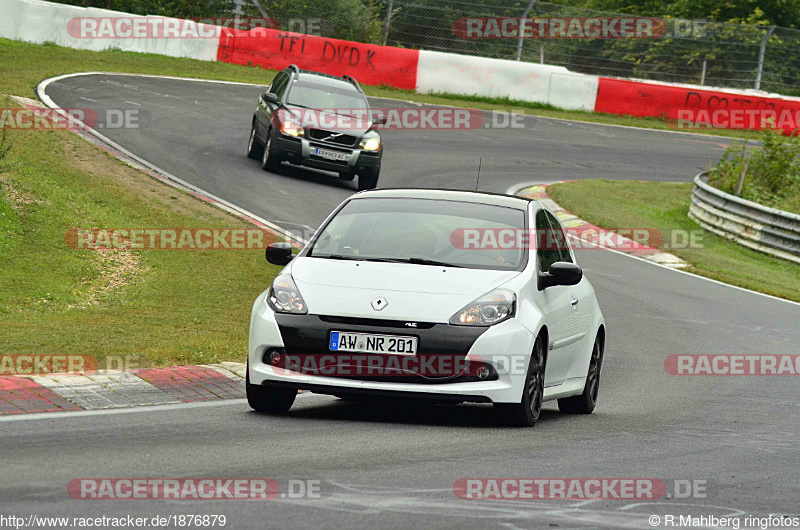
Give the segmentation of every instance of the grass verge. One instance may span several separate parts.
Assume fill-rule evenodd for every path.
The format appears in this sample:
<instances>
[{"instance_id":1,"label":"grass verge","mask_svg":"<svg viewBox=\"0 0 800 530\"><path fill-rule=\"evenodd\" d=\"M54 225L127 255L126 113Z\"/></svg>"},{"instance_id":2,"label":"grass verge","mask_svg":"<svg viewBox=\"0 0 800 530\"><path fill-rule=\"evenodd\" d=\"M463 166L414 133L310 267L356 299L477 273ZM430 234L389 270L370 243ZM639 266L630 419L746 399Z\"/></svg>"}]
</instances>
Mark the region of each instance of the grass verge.
<instances>
[{"instance_id":1,"label":"grass verge","mask_svg":"<svg viewBox=\"0 0 800 530\"><path fill-rule=\"evenodd\" d=\"M218 62L211 62L113 50L97 52L67 48L51 44L39 45L0 38L0 93L35 97L35 86L44 79L73 72L92 71L123 72L198 78L264 84L270 83L275 72L256 67L250 67ZM505 98L493 98L447 94L420 94L388 87L363 86L365 92L371 96L409 100L424 103L474 108L484 110L509 111L544 117L567 119L587 122L670 130L675 130L674 126L659 118L643 118L578 111L564 110L545 104L512 100ZM686 131L691 133L743 138L758 138L755 132L718 129L711 130L702 128Z\"/></svg>"},{"instance_id":2,"label":"grass verge","mask_svg":"<svg viewBox=\"0 0 800 530\"><path fill-rule=\"evenodd\" d=\"M675 230L704 230L687 216L693 183L674 183L602 180L588 180L552 185L547 188L547 194L568 211L597 226L608 229L647 227L664 231ZM690 263L690 272L756 291L800 302L800 268L795 264L751 250L709 232L703 231L702 248L674 249L668 251Z\"/></svg>"},{"instance_id":3,"label":"grass verge","mask_svg":"<svg viewBox=\"0 0 800 530\"><path fill-rule=\"evenodd\" d=\"M102 251L71 249L65 242L65 233L72 228L162 228L207 227L230 228L253 226L241 220L126 165L95 146L66 131L15 131L16 141L7 161L20 163L0 175L0 342L4 345L3 354L83 354L95 356L102 367L112 357L116 367L122 360L127 367L220 362L226 360L244 361L246 355L250 309L257 294L268 286L279 269L266 263L261 250L184 250Z\"/></svg>"}]
</instances>

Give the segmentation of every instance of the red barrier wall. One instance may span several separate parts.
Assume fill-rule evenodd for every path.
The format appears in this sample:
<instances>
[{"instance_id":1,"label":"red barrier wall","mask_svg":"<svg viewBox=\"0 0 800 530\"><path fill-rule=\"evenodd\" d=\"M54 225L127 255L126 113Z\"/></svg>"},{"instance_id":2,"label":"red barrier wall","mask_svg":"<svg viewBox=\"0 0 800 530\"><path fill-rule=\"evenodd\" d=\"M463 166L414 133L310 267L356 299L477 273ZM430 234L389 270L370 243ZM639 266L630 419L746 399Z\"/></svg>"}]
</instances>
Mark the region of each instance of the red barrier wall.
<instances>
[{"instance_id":1,"label":"red barrier wall","mask_svg":"<svg viewBox=\"0 0 800 530\"><path fill-rule=\"evenodd\" d=\"M689 123L711 124L715 128L762 129L762 119L773 119L776 127L784 130L784 134L789 134L800 127L800 101L787 100L746 94L739 94L674 86L662 85L600 77L595 111L614 114L663 117L680 128L690 128Z\"/></svg>"},{"instance_id":2,"label":"red barrier wall","mask_svg":"<svg viewBox=\"0 0 800 530\"><path fill-rule=\"evenodd\" d=\"M339 76L346 74L351 75L361 83L372 85L388 85L407 90L415 90L419 52L414 50L380 46L267 29L257 29L249 31L229 30L220 39L217 60L242 65L252 64L279 70L293 63L304 69L312 70Z\"/></svg>"}]
</instances>

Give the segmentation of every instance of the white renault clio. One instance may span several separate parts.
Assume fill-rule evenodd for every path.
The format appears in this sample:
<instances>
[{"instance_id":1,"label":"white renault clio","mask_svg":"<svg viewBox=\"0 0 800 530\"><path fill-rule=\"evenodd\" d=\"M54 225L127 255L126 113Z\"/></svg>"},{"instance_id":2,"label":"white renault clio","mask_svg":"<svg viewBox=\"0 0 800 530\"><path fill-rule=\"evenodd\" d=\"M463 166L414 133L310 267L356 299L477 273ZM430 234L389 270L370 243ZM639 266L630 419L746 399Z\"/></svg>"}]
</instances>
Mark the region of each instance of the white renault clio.
<instances>
[{"instance_id":1,"label":"white renault clio","mask_svg":"<svg viewBox=\"0 0 800 530\"><path fill-rule=\"evenodd\" d=\"M513 424L531 426L537 421L544 401L556 399L562 412L591 413L596 405L605 338L605 323L592 287L576 263L557 218L538 201L498 194L448 190L386 189L359 193L346 200L328 218L303 250L294 257L289 243L273 243L266 252L268 262L286 266L254 304L251 317L247 378L247 401L256 411L278 413L289 411L299 389L351 399L425 399L436 402L490 402Z\"/></svg>"}]
</instances>

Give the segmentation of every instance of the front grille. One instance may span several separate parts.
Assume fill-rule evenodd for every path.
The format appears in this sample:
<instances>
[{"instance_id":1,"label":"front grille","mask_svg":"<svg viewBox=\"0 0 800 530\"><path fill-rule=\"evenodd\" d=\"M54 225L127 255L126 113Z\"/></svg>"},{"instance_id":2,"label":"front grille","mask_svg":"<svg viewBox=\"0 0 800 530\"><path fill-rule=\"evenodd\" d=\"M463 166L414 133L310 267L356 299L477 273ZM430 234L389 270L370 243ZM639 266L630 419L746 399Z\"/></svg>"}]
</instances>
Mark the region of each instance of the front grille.
<instances>
[{"instance_id":1,"label":"front grille","mask_svg":"<svg viewBox=\"0 0 800 530\"><path fill-rule=\"evenodd\" d=\"M309 129L308 134L309 138L319 141L323 141L332 144L348 147L354 147L358 138L355 136L317 129Z\"/></svg>"},{"instance_id":2,"label":"front grille","mask_svg":"<svg viewBox=\"0 0 800 530\"><path fill-rule=\"evenodd\" d=\"M284 344L286 354L303 359L307 356L330 359L344 355L358 355L354 353L338 353L329 349L329 339L331 331L355 332L414 336L418 338L419 344L417 355L423 366L428 366L423 362L428 358L433 362L442 361L435 367L445 367L454 366L465 358L473 343L488 328L480 327L456 326L441 323L411 322L417 327L407 327L407 321L386 320L325 315L326 316L276 314L276 319ZM377 376L377 380L416 383L451 383L463 380L464 374L440 373L437 368L427 376L421 375L399 375L387 372ZM336 376L349 379L376 380L366 374L355 372L348 375L341 374ZM366 354L382 356L385 360L394 355L386 354ZM397 356L401 366L403 356Z\"/></svg>"}]
</instances>

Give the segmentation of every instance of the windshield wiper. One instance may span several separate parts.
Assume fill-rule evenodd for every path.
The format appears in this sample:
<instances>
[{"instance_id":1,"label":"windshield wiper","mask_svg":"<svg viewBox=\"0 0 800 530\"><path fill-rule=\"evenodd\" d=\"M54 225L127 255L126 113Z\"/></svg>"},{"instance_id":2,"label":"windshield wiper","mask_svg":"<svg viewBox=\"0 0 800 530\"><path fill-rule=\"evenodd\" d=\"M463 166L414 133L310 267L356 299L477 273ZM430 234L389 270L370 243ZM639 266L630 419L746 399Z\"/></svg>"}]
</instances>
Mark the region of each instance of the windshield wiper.
<instances>
[{"instance_id":1,"label":"windshield wiper","mask_svg":"<svg viewBox=\"0 0 800 530\"><path fill-rule=\"evenodd\" d=\"M409 263L423 265L440 266L458 268L463 268L462 266L444 262L440 261L417 257L413 257L406 260Z\"/></svg>"},{"instance_id":2,"label":"windshield wiper","mask_svg":"<svg viewBox=\"0 0 800 530\"><path fill-rule=\"evenodd\" d=\"M440 266L458 268L463 268L462 266L430 259L415 257L406 259L402 258L361 257L361 256L335 254L329 255L312 255L310 257L339 260L347 260L362 261L379 262L402 263L422 265Z\"/></svg>"},{"instance_id":3,"label":"windshield wiper","mask_svg":"<svg viewBox=\"0 0 800 530\"><path fill-rule=\"evenodd\" d=\"M309 256L318 258L340 260L366 261L383 262L401 262L405 263L407 260L402 260L390 258L366 257L359 256L355 255L343 255L339 254L325 255L313 255L313 254Z\"/></svg>"}]
</instances>

